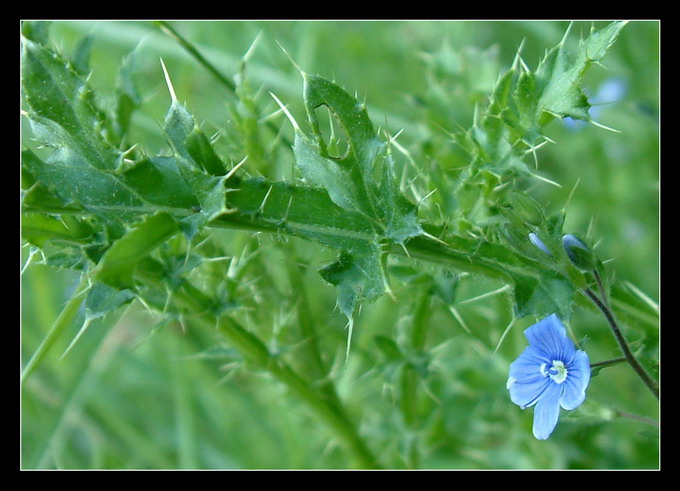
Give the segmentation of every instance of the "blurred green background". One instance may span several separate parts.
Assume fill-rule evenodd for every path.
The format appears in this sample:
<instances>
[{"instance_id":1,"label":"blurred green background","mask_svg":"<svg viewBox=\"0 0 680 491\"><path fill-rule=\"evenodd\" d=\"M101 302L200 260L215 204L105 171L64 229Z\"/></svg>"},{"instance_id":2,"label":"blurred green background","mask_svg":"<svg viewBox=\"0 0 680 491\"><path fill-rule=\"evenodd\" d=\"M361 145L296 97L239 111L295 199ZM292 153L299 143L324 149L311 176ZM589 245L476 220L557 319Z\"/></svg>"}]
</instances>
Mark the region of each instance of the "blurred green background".
<instances>
[{"instance_id":1,"label":"blurred green background","mask_svg":"<svg viewBox=\"0 0 680 491\"><path fill-rule=\"evenodd\" d=\"M24 388L22 395L22 468L306 468L344 468L350 463L324 427L269 377L228 361L213 334L173 324L157 327L159 319L133 304L129 310L94 321L74 350L60 357L79 327L77 321ZM394 133L404 130L398 141L407 148L422 143L425 116L453 128L471 126L474 105L490 91L499 72L509 67L521 45L523 60L534 69L546 50L560 42L568 22L312 21L170 22L228 78L238 73L240 60L259 34L260 40L247 62L247 79L264 107L277 108L267 92L273 92L303 121L302 80L281 45L302 69L329 77L366 100L373 123ZM422 453L421 468L580 468L657 468L659 456L658 427L646 420L657 420L658 404L626 365L608 368L592 380L586 403L572 414L563 412L558 428L548 441L538 443L531 434L531 410L522 411L510 402L505 387L507 367L526 345L521 331L531 320L517 322L497 351L493 352L512 316L508 298L496 294L483 301L460 305L457 311L465 325L442 304L432 305L431 372L424 380L423 414L428 414L417 437ZM621 133L587 125L553 122L547 129L553 143L538 150L539 173L563 187L538 184L530 191L558 211L576 186L567 208L567 232L592 232L600 258L607 259L617 278L630 282L656 302L659 294L659 23L649 21L628 24L600 67L593 67L586 77L585 90L605 103L595 107L595 120ZM133 120L130 141L141 142L149 153L168 151L160 129L170 101L158 58L165 62L180 100L210 129L225 128L231 115L222 101L231 96L176 43L149 22L109 22L61 21L51 23L50 40L63 52L72 53L81 38L91 35L90 82L105 106L113 91L121 59L139 44L139 70L136 80L145 101ZM375 348L375 335L394 337L413 303L406 289L396 289L397 306L387 297L363 309L356 333L356 355L346 367L339 363L334 374L340 393L374 452L388 467L402 467L404 450L413 437L395 415L390 367ZM32 264L22 277L22 354L26 359L35 351L79 281L74 273ZM344 349L344 318L333 309L334 293L311 268L305 280L318 319L329 330L326 348L332 358ZM620 356L602 317L578 310L571 321L580 339L586 337L591 362ZM497 289L501 285L470 276L459 284L456 298L465 299ZM262 237L260 259L274 277L283 260L273 238ZM293 240L290 245L309 265L318 266L333 253ZM635 347L659 336L627 324L626 334ZM575 49L580 35L586 35L592 23L577 21L567 42ZM250 240L248 234L230 232L231 253ZM268 177L284 178L291 161L290 153ZM285 325L285 307L269 309L275 325ZM433 76L452 90L433 95ZM271 303L285 286L272 286Z\"/></svg>"}]
</instances>

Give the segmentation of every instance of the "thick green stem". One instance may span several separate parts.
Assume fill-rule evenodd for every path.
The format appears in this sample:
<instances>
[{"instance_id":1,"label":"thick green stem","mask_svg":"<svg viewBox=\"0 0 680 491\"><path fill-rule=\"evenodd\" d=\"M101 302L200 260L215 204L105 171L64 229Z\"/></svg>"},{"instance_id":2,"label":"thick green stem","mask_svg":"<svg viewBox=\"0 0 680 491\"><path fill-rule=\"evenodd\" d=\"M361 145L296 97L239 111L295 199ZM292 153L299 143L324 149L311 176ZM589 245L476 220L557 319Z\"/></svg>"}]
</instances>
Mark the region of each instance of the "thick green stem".
<instances>
[{"instance_id":1,"label":"thick green stem","mask_svg":"<svg viewBox=\"0 0 680 491\"><path fill-rule=\"evenodd\" d=\"M323 396L321 391L315 390L310 384L297 374L286 364L271 355L263 344L229 317L224 317L219 320L219 329L233 346L270 373L313 410L315 414L327 424L344 445L360 467L367 468L376 468L380 466L344 410L337 402Z\"/></svg>"},{"instance_id":2,"label":"thick green stem","mask_svg":"<svg viewBox=\"0 0 680 491\"><path fill-rule=\"evenodd\" d=\"M380 468L379 463L357 431L355 426L337 398L328 396L328 392L318 390L297 373L287 364L279 358L271 354L264 343L256 336L244 328L228 315L218 315L210 310L210 303L205 295L189 284L185 282L175 293L174 297L177 302L197 314L191 318L207 327L213 327L217 324L218 329L228 340L230 344L246 358L268 372L283 384L302 401L328 426L349 452L359 467L371 469Z\"/></svg>"}]
</instances>

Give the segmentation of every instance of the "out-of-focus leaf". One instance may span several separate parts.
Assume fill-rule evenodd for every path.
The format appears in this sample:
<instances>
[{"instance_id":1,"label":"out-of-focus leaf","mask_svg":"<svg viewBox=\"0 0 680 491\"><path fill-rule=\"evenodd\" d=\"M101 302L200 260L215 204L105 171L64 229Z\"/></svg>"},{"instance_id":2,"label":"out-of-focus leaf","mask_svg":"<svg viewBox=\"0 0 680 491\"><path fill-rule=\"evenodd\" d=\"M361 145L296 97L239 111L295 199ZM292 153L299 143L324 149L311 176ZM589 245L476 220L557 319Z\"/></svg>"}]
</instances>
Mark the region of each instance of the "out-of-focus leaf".
<instances>
[{"instance_id":1,"label":"out-of-focus leaf","mask_svg":"<svg viewBox=\"0 0 680 491\"><path fill-rule=\"evenodd\" d=\"M134 80L134 75L137 69L139 53L139 44L135 49L128 54L122 61L116 86L115 121L115 125L118 136L122 139L128 130L133 111L141 104L142 98L138 91L137 86Z\"/></svg>"}]
</instances>

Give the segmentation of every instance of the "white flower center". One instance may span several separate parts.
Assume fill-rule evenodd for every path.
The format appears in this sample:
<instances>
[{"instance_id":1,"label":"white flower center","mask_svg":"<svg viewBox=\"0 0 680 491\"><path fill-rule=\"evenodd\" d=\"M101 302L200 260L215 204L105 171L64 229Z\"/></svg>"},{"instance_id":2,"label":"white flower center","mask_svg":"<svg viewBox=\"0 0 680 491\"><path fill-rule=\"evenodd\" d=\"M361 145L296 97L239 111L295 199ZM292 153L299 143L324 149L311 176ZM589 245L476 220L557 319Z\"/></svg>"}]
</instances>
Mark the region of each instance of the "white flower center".
<instances>
[{"instance_id":1,"label":"white flower center","mask_svg":"<svg viewBox=\"0 0 680 491\"><path fill-rule=\"evenodd\" d=\"M541 373L545 376L550 376L552 380L559 384L566 380L568 371L563 362L558 360L553 360L551 368L546 369L546 363L542 363L540 367Z\"/></svg>"}]
</instances>

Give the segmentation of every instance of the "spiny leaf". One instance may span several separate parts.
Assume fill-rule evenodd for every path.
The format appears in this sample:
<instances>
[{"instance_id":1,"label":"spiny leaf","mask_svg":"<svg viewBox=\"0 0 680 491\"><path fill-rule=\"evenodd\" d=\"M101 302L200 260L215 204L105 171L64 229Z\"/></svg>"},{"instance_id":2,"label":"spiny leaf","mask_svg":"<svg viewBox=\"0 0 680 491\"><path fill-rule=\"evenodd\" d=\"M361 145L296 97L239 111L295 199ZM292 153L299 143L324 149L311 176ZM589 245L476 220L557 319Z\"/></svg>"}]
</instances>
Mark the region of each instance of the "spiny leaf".
<instances>
[{"instance_id":1,"label":"spiny leaf","mask_svg":"<svg viewBox=\"0 0 680 491\"><path fill-rule=\"evenodd\" d=\"M370 120L365 106L336 84L319 76L303 73L305 106L314 137L313 142L300 131L296 131L295 155L297 164L305 178L315 185L324 187L337 205L350 211L359 211L374 221L377 234L402 243L405 239L422 233L415 214L415 206L409 203L400 192L393 170L393 162L385 143L379 139ZM347 149L344 155L337 158L330 157L326 143L321 133L315 110L324 105L336 120L346 141Z\"/></svg>"},{"instance_id":2,"label":"spiny leaf","mask_svg":"<svg viewBox=\"0 0 680 491\"><path fill-rule=\"evenodd\" d=\"M594 63L602 59L627 22L614 22L599 31L592 29L588 38L580 41L578 52L575 61L571 62L565 48L565 41L569 31L565 35L561 43L546 54L536 71L536 76L540 92L540 97L537 103L537 110L548 112L561 117L568 116L578 119L587 120L591 119L588 113L590 105L581 87L581 81L586 70Z\"/></svg>"},{"instance_id":3,"label":"spiny leaf","mask_svg":"<svg viewBox=\"0 0 680 491\"><path fill-rule=\"evenodd\" d=\"M96 282L88 292L85 304L85 319L88 321L101 317L115 310L119 307L131 301L136 297L132 290L126 289L121 290L110 286L104 283Z\"/></svg>"},{"instance_id":4,"label":"spiny leaf","mask_svg":"<svg viewBox=\"0 0 680 491\"><path fill-rule=\"evenodd\" d=\"M164 130L173 151L179 172L193 192L201 207L201 215L206 222L214 219L224 213L230 213L226 203L226 169L197 125L193 117L185 107L176 100L172 87L168 77L168 83L173 100L165 119Z\"/></svg>"},{"instance_id":5,"label":"spiny leaf","mask_svg":"<svg viewBox=\"0 0 680 491\"><path fill-rule=\"evenodd\" d=\"M341 251L338 261L322 269L321 276L338 288L338 307L350 320L350 326L357 307L361 302L373 300L385 292L388 282L383 265L385 252L382 243L403 244L408 238L423 234L416 216L416 209L401 193L393 169L393 161L387 147L377 136L364 105L333 82L316 75L303 73L305 107L314 138L306 136L294 121L295 135L294 151L297 165L308 184L325 189L333 203L347 212L365 217L371 229L367 238L341 241L329 244ZM347 149L344 155L332 158L320 129L315 110L322 106L326 106L339 127Z\"/></svg>"},{"instance_id":6,"label":"spiny leaf","mask_svg":"<svg viewBox=\"0 0 680 491\"><path fill-rule=\"evenodd\" d=\"M106 142L107 125L95 105L92 92L70 63L56 53L28 39L22 39L22 84L24 99L30 110L29 116L37 139L46 146L58 149L67 146L71 149L77 148L81 160L98 169L114 170L118 163L119 152Z\"/></svg>"},{"instance_id":7,"label":"spiny leaf","mask_svg":"<svg viewBox=\"0 0 680 491\"><path fill-rule=\"evenodd\" d=\"M538 278L531 276L513 273L514 285L515 315L519 318L529 315L534 315L538 317L545 316L555 313L562 319L566 321L571 317L574 287L568 279L560 275L550 272L544 272Z\"/></svg>"}]
</instances>

